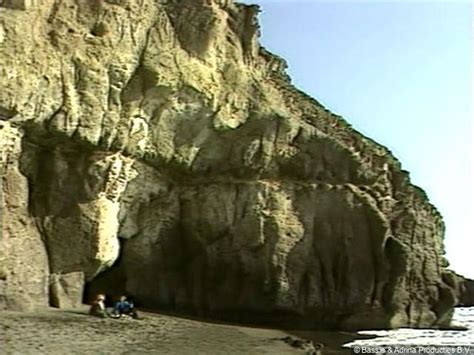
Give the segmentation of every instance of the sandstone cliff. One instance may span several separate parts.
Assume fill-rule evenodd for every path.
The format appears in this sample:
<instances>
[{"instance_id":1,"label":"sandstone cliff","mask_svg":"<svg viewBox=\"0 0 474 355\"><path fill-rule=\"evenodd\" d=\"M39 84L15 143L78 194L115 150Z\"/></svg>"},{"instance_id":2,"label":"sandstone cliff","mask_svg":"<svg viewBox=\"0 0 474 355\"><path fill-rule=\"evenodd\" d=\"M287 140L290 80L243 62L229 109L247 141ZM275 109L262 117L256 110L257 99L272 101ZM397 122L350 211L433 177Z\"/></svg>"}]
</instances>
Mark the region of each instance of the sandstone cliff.
<instances>
[{"instance_id":1,"label":"sandstone cliff","mask_svg":"<svg viewBox=\"0 0 474 355\"><path fill-rule=\"evenodd\" d=\"M347 122L292 86L285 72L286 62L259 46L258 7L238 4L230 0L4 0L0 6L0 131L2 191L1 205L0 304L4 309L75 303L85 281L91 289L124 289L146 306L228 319L286 321L302 326L351 328L447 325L456 301L454 286L446 283L443 245L444 223L421 189L410 184L408 174L388 150L354 130Z\"/></svg>"}]
</instances>

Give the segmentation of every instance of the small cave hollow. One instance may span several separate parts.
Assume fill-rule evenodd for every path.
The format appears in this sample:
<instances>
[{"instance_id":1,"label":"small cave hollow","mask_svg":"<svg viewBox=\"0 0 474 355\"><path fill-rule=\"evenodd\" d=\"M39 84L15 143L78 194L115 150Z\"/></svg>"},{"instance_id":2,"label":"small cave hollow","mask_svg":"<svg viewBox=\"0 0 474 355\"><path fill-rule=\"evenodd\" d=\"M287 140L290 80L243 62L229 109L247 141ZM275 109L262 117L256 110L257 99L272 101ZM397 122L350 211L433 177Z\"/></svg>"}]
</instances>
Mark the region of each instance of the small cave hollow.
<instances>
[{"instance_id":1,"label":"small cave hollow","mask_svg":"<svg viewBox=\"0 0 474 355\"><path fill-rule=\"evenodd\" d=\"M83 301L84 304L91 304L98 294L102 294L106 296L106 300L105 303L106 307L112 307L115 302L119 300L120 296L124 295L128 298L133 298L133 295L129 295L126 291L126 275L122 260L122 251L113 265L108 269L100 273L91 280L87 281L84 286ZM123 251L123 245L121 245L120 250Z\"/></svg>"}]
</instances>

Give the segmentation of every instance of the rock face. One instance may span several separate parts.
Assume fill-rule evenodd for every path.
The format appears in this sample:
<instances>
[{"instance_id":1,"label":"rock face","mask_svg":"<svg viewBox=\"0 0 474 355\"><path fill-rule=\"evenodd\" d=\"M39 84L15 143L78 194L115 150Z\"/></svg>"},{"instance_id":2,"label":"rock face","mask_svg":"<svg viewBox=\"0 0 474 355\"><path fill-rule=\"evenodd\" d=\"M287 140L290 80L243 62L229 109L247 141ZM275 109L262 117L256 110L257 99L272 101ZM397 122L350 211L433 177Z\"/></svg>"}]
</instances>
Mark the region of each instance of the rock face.
<instances>
[{"instance_id":1,"label":"rock face","mask_svg":"<svg viewBox=\"0 0 474 355\"><path fill-rule=\"evenodd\" d=\"M474 280L466 278L453 272L450 274L445 274L445 283L446 282L454 287L458 301L457 306L462 307L474 307Z\"/></svg>"},{"instance_id":2,"label":"rock face","mask_svg":"<svg viewBox=\"0 0 474 355\"><path fill-rule=\"evenodd\" d=\"M474 280L470 279L464 279L462 283L461 284L461 291L459 299L459 306L468 307L474 307Z\"/></svg>"},{"instance_id":3,"label":"rock face","mask_svg":"<svg viewBox=\"0 0 474 355\"><path fill-rule=\"evenodd\" d=\"M285 61L259 46L258 7L242 5L229 0L94 0L67 0L3 1L0 10L0 133L2 190L1 205L0 306L9 309L57 303L57 296L77 298L78 278L65 282L62 275L84 275L89 290L124 290L146 306L214 317L252 321L286 322L306 327L368 328L408 326L427 327L446 326L457 301L454 286L446 282L443 243L444 223L422 190L410 184L408 174L388 150L354 130L349 124L289 84Z\"/></svg>"},{"instance_id":4,"label":"rock face","mask_svg":"<svg viewBox=\"0 0 474 355\"><path fill-rule=\"evenodd\" d=\"M65 275L59 274L50 274L50 304L55 307L60 308L74 308L82 305L84 286L84 272L73 272Z\"/></svg>"}]
</instances>

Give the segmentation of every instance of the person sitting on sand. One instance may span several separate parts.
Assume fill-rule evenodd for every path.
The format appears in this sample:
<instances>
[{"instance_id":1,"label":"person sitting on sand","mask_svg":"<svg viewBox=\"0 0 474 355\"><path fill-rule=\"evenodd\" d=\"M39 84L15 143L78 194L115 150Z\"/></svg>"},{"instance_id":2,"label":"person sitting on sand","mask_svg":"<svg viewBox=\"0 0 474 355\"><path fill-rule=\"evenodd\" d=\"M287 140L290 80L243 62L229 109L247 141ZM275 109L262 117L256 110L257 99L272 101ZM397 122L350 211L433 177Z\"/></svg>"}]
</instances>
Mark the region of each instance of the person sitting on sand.
<instances>
[{"instance_id":1,"label":"person sitting on sand","mask_svg":"<svg viewBox=\"0 0 474 355\"><path fill-rule=\"evenodd\" d=\"M120 296L120 301L115 304L114 313L115 316L118 317L124 316L129 316L137 320L138 316L138 315L135 309L134 310L134 305L132 301L128 301L126 296Z\"/></svg>"},{"instance_id":2,"label":"person sitting on sand","mask_svg":"<svg viewBox=\"0 0 474 355\"><path fill-rule=\"evenodd\" d=\"M98 294L92 304L90 309L89 310L89 314L95 316L102 318L104 318L108 317L108 314L105 305L105 295L101 294Z\"/></svg>"}]
</instances>

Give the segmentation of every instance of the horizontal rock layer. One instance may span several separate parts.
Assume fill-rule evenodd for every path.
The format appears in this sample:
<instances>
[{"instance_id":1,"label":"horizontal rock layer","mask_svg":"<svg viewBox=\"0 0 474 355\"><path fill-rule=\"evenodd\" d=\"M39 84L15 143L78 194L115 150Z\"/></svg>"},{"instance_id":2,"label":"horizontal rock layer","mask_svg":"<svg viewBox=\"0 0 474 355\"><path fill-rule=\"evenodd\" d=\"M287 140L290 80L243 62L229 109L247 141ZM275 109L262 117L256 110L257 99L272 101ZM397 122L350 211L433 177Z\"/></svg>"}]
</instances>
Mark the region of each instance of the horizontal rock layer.
<instances>
[{"instance_id":1,"label":"horizontal rock layer","mask_svg":"<svg viewBox=\"0 0 474 355\"><path fill-rule=\"evenodd\" d=\"M237 4L230 0L138 1L39 0L35 1L5 1L0 9L0 118L2 194L1 203L0 306L8 308L50 304L75 304L83 276L90 291L128 292L146 306L228 319L280 322L288 320L305 327L361 328L411 326L446 326L457 301L455 286L449 282L443 247L444 223L422 190L412 185L406 172L388 150L354 130L347 122L292 86L285 72L286 62L262 48L258 42L257 7ZM71 301L66 300L70 287Z\"/></svg>"}]
</instances>

